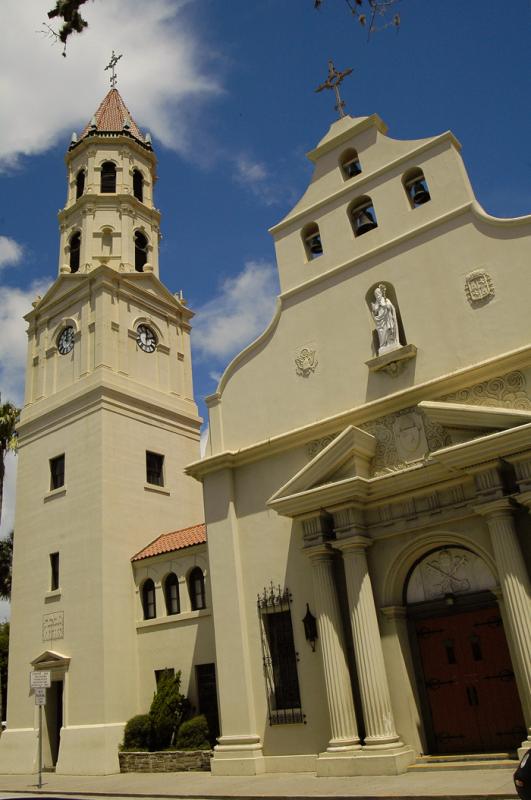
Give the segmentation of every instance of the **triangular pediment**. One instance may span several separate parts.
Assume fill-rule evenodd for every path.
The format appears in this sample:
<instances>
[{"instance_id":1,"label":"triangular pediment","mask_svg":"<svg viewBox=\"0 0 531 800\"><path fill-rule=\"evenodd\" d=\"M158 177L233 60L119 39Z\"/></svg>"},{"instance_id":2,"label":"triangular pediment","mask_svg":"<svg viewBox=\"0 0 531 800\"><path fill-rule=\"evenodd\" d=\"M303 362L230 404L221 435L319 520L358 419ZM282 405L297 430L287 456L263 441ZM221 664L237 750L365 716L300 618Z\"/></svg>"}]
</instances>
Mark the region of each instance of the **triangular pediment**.
<instances>
[{"instance_id":1,"label":"triangular pediment","mask_svg":"<svg viewBox=\"0 0 531 800\"><path fill-rule=\"evenodd\" d=\"M269 503L322 486L347 478L360 477L367 478L369 474L370 462L374 455L376 444L376 438L368 433L351 425L335 438L305 466L286 483L269 499Z\"/></svg>"},{"instance_id":2,"label":"triangular pediment","mask_svg":"<svg viewBox=\"0 0 531 800\"><path fill-rule=\"evenodd\" d=\"M46 650L30 663L36 669L51 669L60 667L63 668L68 667L71 658L55 651Z\"/></svg>"}]
</instances>

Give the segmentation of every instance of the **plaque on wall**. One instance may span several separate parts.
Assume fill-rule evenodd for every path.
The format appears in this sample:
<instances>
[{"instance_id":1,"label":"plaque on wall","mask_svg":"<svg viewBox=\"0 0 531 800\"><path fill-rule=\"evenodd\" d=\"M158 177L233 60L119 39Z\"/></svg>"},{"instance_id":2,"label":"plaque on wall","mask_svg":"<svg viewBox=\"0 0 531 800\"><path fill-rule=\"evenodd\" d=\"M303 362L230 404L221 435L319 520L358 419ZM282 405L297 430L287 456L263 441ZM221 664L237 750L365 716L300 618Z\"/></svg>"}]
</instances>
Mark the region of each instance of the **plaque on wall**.
<instances>
[{"instance_id":1,"label":"plaque on wall","mask_svg":"<svg viewBox=\"0 0 531 800\"><path fill-rule=\"evenodd\" d=\"M44 642L64 638L64 612L62 611L55 612L43 615L42 628L42 641Z\"/></svg>"}]
</instances>

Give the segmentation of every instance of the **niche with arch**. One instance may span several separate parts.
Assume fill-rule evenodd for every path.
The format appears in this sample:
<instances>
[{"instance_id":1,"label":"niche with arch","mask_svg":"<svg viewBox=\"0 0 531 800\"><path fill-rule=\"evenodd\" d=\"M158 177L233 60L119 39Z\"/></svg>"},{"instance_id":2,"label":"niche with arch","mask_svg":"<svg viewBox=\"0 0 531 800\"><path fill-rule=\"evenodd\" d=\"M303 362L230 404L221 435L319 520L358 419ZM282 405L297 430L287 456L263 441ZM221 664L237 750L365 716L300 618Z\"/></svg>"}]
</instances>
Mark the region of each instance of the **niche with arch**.
<instances>
[{"instance_id":1,"label":"niche with arch","mask_svg":"<svg viewBox=\"0 0 531 800\"><path fill-rule=\"evenodd\" d=\"M308 261L312 260L323 254L323 248L318 224L313 222L306 225L303 229L301 233L306 255Z\"/></svg>"},{"instance_id":2,"label":"niche with arch","mask_svg":"<svg viewBox=\"0 0 531 800\"><path fill-rule=\"evenodd\" d=\"M340 156L339 163L343 178L346 180L361 174L362 170L357 151L353 148L349 148Z\"/></svg>"},{"instance_id":3,"label":"niche with arch","mask_svg":"<svg viewBox=\"0 0 531 800\"><path fill-rule=\"evenodd\" d=\"M386 281L380 281L373 284L366 293L365 298L366 304L369 311L373 328L372 335L373 352L378 355L407 346L407 341L394 285Z\"/></svg>"},{"instance_id":4,"label":"niche with arch","mask_svg":"<svg viewBox=\"0 0 531 800\"><path fill-rule=\"evenodd\" d=\"M422 170L416 166L406 171L402 177L402 182L411 208L416 208L430 201L431 197L429 192L427 183Z\"/></svg>"},{"instance_id":5,"label":"niche with arch","mask_svg":"<svg viewBox=\"0 0 531 800\"><path fill-rule=\"evenodd\" d=\"M371 198L368 196L361 196L352 201L349 205L347 212L355 238L363 235L378 227L376 215Z\"/></svg>"}]
</instances>

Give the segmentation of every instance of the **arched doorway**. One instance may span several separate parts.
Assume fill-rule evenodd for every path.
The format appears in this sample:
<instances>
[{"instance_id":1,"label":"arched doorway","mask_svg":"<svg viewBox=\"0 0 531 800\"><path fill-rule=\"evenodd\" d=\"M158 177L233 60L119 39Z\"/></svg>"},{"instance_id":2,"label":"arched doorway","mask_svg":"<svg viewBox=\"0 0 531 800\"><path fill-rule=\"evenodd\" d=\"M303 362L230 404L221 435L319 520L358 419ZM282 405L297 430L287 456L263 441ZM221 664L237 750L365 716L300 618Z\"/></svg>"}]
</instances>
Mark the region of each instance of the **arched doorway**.
<instances>
[{"instance_id":1,"label":"arched doorway","mask_svg":"<svg viewBox=\"0 0 531 800\"><path fill-rule=\"evenodd\" d=\"M525 734L525 727L514 674L501 616L495 593L496 579L484 561L479 556L464 548L447 546L433 551L423 557L411 570L406 586L406 599L411 638L428 744L432 753L510 752L516 750Z\"/></svg>"}]
</instances>

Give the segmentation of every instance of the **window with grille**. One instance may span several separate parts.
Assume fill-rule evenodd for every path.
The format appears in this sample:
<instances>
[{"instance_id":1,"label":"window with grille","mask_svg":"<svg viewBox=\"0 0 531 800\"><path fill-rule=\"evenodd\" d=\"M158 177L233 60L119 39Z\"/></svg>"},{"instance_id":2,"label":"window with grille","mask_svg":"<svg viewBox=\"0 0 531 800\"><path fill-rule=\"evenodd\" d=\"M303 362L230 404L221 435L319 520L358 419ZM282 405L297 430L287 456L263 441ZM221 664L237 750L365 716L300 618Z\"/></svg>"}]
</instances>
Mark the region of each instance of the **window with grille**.
<instances>
[{"instance_id":1,"label":"window with grille","mask_svg":"<svg viewBox=\"0 0 531 800\"><path fill-rule=\"evenodd\" d=\"M180 614L180 604L178 579L175 573L170 573L167 577L164 584L164 590L167 615Z\"/></svg>"},{"instance_id":2,"label":"window with grille","mask_svg":"<svg viewBox=\"0 0 531 800\"><path fill-rule=\"evenodd\" d=\"M153 485L160 486L164 486L163 464L164 466L164 456L159 454L148 451L146 451L146 482Z\"/></svg>"},{"instance_id":3,"label":"window with grille","mask_svg":"<svg viewBox=\"0 0 531 800\"><path fill-rule=\"evenodd\" d=\"M52 592L59 589L59 552L55 552L50 554L50 567L51 571L50 588Z\"/></svg>"},{"instance_id":4,"label":"window with grille","mask_svg":"<svg viewBox=\"0 0 531 800\"><path fill-rule=\"evenodd\" d=\"M50 459L50 490L57 489L65 485L65 456L63 454L54 458Z\"/></svg>"},{"instance_id":5,"label":"window with grille","mask_svg":"<svg viewBox=\"0 0 531 800\"><path fill-rule=\"evenodd\" d=\"M142 587L142 602L144 619L154 619L156 616L156 609L155 588L153 580L148 578L144 583Z\"/></svg>"},{"instance_id":6,"label":"window with grille","mask_svg":"<svg viewBox=\"0 0 531 800\"><path fill-rule=\"evenodd\" d=\"M101 172L100 189L101 193L116 193L116 168L114 163L110 162L104 162L101 167Z\"/></svg>"},{"instance_id":7,"label":"window with grille","mask_svg":"<svg viewBox=\"0 0 531 800\"><path fill-rule=\"evenodd\" d=\"M257 604L260 622L264 669L268 706L269 721L271 725L304 722L304 715L302 711L297 669L298 654L295 649L290 608L291 596L287 587L283 592L280 587L275 588L272 583L270 588L265 590L259 595Z\"/></svg>"},{"instance_id":8,"label":"window with grille","mask_svg":"<svg viewBox=\"0 0 531 800\"><path fill-rule=\"evenodd\" d=\"M202 571L199 567L195 567L191 572L189 578L189 591L192 610L200 610L206 608L205 585L204 576Z\"/></svg>"}]
</instances>

